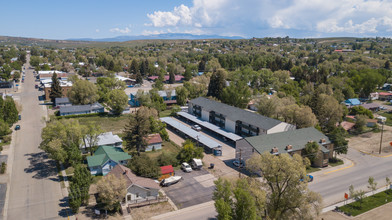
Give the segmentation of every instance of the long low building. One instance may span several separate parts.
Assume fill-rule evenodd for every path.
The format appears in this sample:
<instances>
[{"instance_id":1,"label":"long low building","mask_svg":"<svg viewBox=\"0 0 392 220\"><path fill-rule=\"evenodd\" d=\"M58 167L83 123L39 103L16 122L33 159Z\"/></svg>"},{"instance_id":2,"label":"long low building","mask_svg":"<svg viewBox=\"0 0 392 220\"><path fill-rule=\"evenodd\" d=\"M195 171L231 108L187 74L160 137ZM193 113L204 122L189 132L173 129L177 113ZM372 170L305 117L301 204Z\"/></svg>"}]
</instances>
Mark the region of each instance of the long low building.
<instances>
[{"instance_id":1,"label":"long low building","mask_svg":"<svg viewBox=\"0 0 392 220\"><path fill-rule=\"evenodd\" d=\"M221 145L217 142L206 136L192 129L180 122L170 117L164 117L159 119L165 123L168 127L174 129L187 139L191 139L194 141L199 143L205 147L207 151L212 152L217 151L221 151Z\"/></svg>"},{"instance_id":2,"label":"long low building","mask_svg":"<svg viewBox=\"0 0 392 220\"><path fill-rule=\"evenodd\" d=\"M73 115L87 114L94 113L103 113L104 111L104 107L99 103L93 103L95 104L83 105L79 105L65 106L61 106L59 110L59 114L60 116Z\"/></svg>"},{"instance_id":3,"label":"long low building","mask_svg":"<svg viewBox=\"0 0 392 220\"><path fill-rule=\"evenodd\" d=\"M255 113L212 100L204 97L199 97L188 102L188 112L195 116L218 126L228 131L238 135L247 137L251 136L255 136L263 134L269 134L291 130L297 128L293 125Z\"/></svg>"},{"instance_id":4,"label":"long low building","mask_svg":"<svg viewBox=\"0 0 392 220\"><path fill-rule=\"evenodd\" d=\"M254 153L261 154L265 152L269 152L273 154L278 154L287 153L291 155L298 154L302 156L306 156L307 155L302 155L302 151L307 143L312 142L317 142L320 148L315 160L314 165L321 167L328 165L328 161L333 155L333 145L326 135L325 135L316 129L312 127L300 129L277 133L271 134L267 134L258 136L250 137L245 138L236 142L236 150L237 160L241 160L245 161L249 159Z\"/></svg>"}]
</instances>

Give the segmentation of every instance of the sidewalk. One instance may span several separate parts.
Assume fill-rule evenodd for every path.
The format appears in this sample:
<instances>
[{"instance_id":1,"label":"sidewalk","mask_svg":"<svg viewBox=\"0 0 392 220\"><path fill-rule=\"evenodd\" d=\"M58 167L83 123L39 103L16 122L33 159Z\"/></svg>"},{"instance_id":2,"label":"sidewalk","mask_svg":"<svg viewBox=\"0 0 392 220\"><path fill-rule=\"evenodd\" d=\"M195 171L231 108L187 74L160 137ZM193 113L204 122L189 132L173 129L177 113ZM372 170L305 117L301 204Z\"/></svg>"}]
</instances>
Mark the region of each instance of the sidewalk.
<instances>
[{"instance_id":1,"label":"sidewalk","mask_svg":"<svg viewBox=\"0 0 392 220\"><path fill-rule=\"evenodd\" d=\"M319 171L315 171L317 172L310 173L313 177L317 177L342 170L350 168L356 165L355 164L353 161L352 161L344 157L339 157L338 155L338 159L344 160L342 161L345 162L341 165L337 166L334 167L330 166L326 168L323 168Z\"/></svg>"},{"instance_id":2,"label":"sidewalk","mask_svg":"<svg viewBox=\"0 0 392 220\"><path fill-rule=\"evenodd\" d=\"M348 199L347 201L343 201L327 207L323 208L322 213L323 213L334 210L336 207L340 207L351 203L356 201L353 199ZM386 191L387 190L386 186L384 186L378 189L373 192L367 192L365 195L366 197L371 196L380 192Z\"/></svg>"},{"instance_id":3,"label":"sidewalk","mask_svg":"<svg viewBox=\"0 0 392 220\"><path fill-rule=\"evenodd\" d=\"M201 212L206 212L211 211L212 208L215 213L215 210L214 201L210 201L210 202L203 203L198 205L196 205L182 209L175 211L169 212L161 215L155 216L150 219L154 220L158 220L175 219L181 219L181 216L186 216L190 214L190 213ZM208 209L208 211L205 210Z\"/></svg>"}]
</instances>

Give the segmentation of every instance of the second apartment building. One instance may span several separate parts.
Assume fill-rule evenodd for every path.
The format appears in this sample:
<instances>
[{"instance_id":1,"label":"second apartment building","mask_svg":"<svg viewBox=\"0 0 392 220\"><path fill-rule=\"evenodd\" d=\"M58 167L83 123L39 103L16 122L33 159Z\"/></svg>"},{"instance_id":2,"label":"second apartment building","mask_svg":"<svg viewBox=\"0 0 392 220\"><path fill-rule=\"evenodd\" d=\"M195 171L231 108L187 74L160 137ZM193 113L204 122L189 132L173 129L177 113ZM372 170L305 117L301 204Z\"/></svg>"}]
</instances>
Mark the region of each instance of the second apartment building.
<instances>
[{"instance_id":1,"label":"second apartment building","mask_svg":"<svg viewBox=\"0 0 392 220\"><path fill-rule=\"evenodd\" d=\"M267 117L242 109L202 97L197 98L189 101L188 106L188 111L189 113L218 126L228 131L244 137L255 136L263 134L268 134L297 129L295 126L278 120Z\"/></svg>"}]
</instances>

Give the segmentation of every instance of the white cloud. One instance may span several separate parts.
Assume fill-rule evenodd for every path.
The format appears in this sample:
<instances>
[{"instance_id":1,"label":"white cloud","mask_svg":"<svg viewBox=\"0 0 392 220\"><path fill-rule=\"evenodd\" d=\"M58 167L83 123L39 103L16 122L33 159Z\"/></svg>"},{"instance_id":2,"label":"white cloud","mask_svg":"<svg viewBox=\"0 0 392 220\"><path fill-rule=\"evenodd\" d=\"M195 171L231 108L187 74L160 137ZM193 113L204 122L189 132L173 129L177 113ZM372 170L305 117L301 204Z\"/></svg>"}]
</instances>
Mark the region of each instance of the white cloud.
<instances>
[{"instance_id":1,"label":"white cloud","mask_svg":"<svg viewBox=\"0 0 392 220\"><path fill-rule=\"evenodd\" d=\"M151 22L145 25L157 29L161 29L167 27L174 27L178 28L182 31L192 31L193 29L199 33L213 33L218 34L231 33L250 36L257 32L260 35L273 35L277 33L287 34L288 33L306 33L314 35L321 33L338 33L359 34L364 36L368 35L385 34L389 36L392 29L392 1L378 0L281 0L205 0L193 0L190 6L182 5L175 7L170 11L156 11L146 15Z\"/></svg>"},{"instance_id":2,"label":"white cloud","mask_svg":"<svg viewBox=\"0 0 392 220\"><path fill-rule=\"evenodd\" d=\"M94 30L98 33L99 31L100 33L100 29L99 29Z\"/></svg>"},{"instance_id":3,"label":"white cloud","mask_svg":"<svg viewBox=\"0 0 392 220\"><path fill-rule=\"evenodd\" d=\"M123 28L125 29L115 28L113 28L108 31L112 32L116 32L124 34L129 33L132 31L127 27Z\"/></svg>"}]
</instances>

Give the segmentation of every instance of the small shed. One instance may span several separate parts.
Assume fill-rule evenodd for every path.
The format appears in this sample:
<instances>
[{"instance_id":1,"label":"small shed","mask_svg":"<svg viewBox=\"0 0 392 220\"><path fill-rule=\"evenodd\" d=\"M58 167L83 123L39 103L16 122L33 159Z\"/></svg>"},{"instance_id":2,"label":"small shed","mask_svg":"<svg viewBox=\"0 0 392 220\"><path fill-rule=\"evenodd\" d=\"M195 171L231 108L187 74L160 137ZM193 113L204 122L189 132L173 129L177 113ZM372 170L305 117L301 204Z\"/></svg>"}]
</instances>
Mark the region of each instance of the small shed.
<instances>
[{"instance_id":1,"label":"small shed","mask_svg":"<svg viewBox=\"0 0 392 220\"><path fill-rule=\"evenodd\" d=\"M162 149L162 139L159 133L154 133L156 134L152 134L148 135L146 139L144 140L147 142L147 146L145 150L145 151L149 151Z\"/></svg>"},{"instance_id":2,"label":"small shed","mask_svg":"<svg viewBox=\"0 0 392 220\"><path fill-rule=\"evenodd\" d=\"M161 171L161 176L159 177L159 181L163 180L164 179L168 178L172 176L174 176L174 170L172 166L173 165L166 165L168 166L164 166L160 167Z\"/></svg>"}]
</instances>

